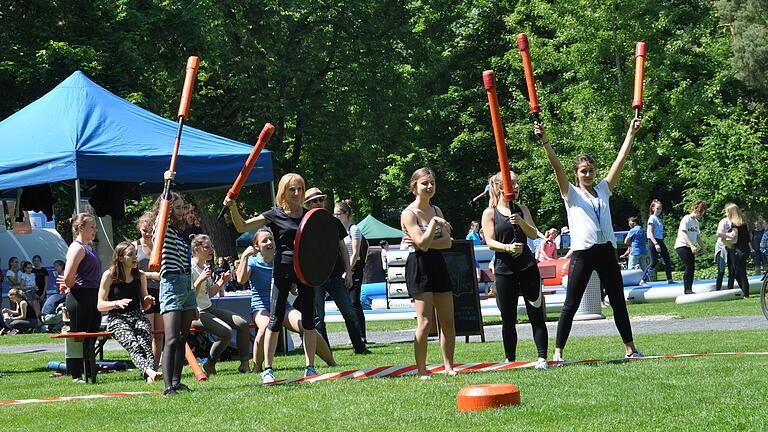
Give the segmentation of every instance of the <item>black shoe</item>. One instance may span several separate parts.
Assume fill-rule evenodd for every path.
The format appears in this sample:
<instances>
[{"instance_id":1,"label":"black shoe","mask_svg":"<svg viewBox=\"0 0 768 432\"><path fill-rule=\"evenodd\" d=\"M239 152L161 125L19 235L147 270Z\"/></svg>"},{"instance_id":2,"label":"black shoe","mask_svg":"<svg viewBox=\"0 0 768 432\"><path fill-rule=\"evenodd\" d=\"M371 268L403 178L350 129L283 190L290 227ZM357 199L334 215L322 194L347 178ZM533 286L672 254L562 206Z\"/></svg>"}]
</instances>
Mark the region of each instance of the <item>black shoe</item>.
<instances>
[{"instance_id":1,"label":"black shoe","mask_svg":"<svg viewBox=\"0 0 768 432\"><path fill-rule=\"evenodd\" d=\"M362 349L364 350L355 350L353 354L364 355L372 354L372 352L366 348Z\"/></svg>"},{"instance_id":2,"label":"black shoe","mask_svg":"<svg viewBox=\"0 0 768 432\"><path fill-rule=\"evenodd\" d=\"M167 388L163 391L162 396L171 396L176 395L178 394L174 387L171 387Z\"/></svg>"},{"instance_id":3,"label":"black shoe","mask_svg":"<svg viewBox=\"0 0 768 432\"><path fill-rule=\"evenodd\" d=\"M180 383L172 387L172 389L178 392L179 391L187 391L192 392L193 390L189 388L189 387L182 383Z\"/></svg>"},{"instance_id":4,"label":"black shoe","mask_svg":"<svg viewBox=\"0 0 768 432\"><path fill-rule=\"evenodd\" d=\"M695 293L691 290L685 290L684 293L686 295L694 294Z\"/></svg>"}]
</instances>

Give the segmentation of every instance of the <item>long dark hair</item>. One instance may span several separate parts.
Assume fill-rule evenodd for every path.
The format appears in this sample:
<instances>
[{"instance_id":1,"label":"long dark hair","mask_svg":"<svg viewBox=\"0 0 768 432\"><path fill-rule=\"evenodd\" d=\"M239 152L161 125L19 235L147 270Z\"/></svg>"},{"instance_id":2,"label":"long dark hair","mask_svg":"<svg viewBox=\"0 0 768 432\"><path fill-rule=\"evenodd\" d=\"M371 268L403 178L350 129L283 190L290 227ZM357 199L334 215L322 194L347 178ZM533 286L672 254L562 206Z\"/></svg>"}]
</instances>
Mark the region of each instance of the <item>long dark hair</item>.
<instances>
[{"instance_id":1,"label":"long dark hair","mask_svg":"<svg viewBox=\"0 0 768 432\"><path fill-rule=\"evenodd\" d=\"M169 211L168 225L180 233L185 229L186 223L183 216L178 218L175 217L172 208ZM151 211L152 216L151 219L156 225L160 206L162 199L161 195L155 202ZM170 206L171 208L176 200L183 200L182 196L178 192L170 191L169 195Z\"/></svg>"},{"instance_id":2,"label":"long dark hair","mask_svg":"<svg viewBox=\"0 0 768 432\"><path fill-rule=\"evenodd\" d=\"M124 283L126 280L126 275L119 260L120 257L125 255L130 248L136 249L133 243L127 242L120 242L115 248L109 268L113 282L120 283ZM135 279L139 279L141 276L141 271L137 268L131 268L131 276Z\"/></svg>"}]
</instances>

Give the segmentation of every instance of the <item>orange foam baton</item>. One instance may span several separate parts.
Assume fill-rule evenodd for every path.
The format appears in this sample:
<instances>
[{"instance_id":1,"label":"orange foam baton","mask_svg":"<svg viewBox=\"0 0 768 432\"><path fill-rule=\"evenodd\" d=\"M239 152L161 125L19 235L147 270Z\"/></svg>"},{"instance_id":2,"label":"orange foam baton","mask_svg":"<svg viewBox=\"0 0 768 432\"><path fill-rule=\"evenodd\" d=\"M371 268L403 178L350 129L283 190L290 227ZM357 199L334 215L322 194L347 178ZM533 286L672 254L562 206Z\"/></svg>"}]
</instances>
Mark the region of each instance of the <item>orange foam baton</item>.
<instances>
[{"instance_id":1,"label":"orange foam baton","mask_svg":"<svg viewBox=\"0 0 768 432\"><path fill-rule=\"evenodd\" d=\"M635 59L635 70L634 93L632 107L635 111L635 117L640 117L640 112L643 106L643 95L644 73L646 50L646 45L643 41L636 44Z\"/></svg>"},{"instance_id":2,"label":"orange foam baton","mask_svg":"<svg viewBox=\"0 0 768 432\"><path fill-rule=\"evenodd\" d=\"M274 127L271 123L266 123L261 132L256 143L234 183L227 193L227 197L233 200L237 199L240 191L248 177L260 154L270 139L274 131ZM218 218L222 218L228 207L224 206L219 213Z\"/></svg>"},{"instance_id":3,"label":"orange foam baton","mask_svg":"<svg viewBox=\"0 0 768 432\"><path fill-rule=\"evenodd\" d=\"M204 381L208 379L207 375L204 372L200 366L197 360L188 343L185 343L185 356L186 360L192 371L197 381Z\"/></svg>"},{"instance_id":4,"label":"orange foam baton","mask_svg":"<svg viewBox=\"0 0 768 432\"><path fill-rule=\"evenodd\" d=\"M512 188L510 171L504 135L503 125L501 119L498 100L496 92L496 82L494 72L490 70L483 71L483 80L489 102L491 116L496 146L503 183L504 197L505 201L511 201L515 199L516 195Z\"/></svg>"},{"instance_id":5,"label":"orange foam baton","mask_svg":"<svg viewBox=\"0 0 768 432\"><path fill-rule=\"evenodd\" d=\"M530 106L530 111L534 116L537 122L540 122L539 113L541 110L539 103L531 60L529 45L527 36L524 32L518 35L518 46L520 50L522 58Z\"/></svg>"},{"instance_id":6,"label":"orange foam baton","mask_svg":"<svg viewBox=\"0 0 768 432\"><path fill-rule=\"evenodd\" d=\"M187 63L185 79L178 114L178 127L173 151L169 169L171 172L175 172L182 130L183 130L184 121L187 117L193 88L199 65L199 59L195 56L190 56ZM149 268L153 271L159 271L161 266L162 253L162 249L167 228L170 206L170 202L168 198L170 192L171 180L166 180L164 184L156 225L157 232L155 234L152 252L150 258Z\"/></svg>"}]
</instances>

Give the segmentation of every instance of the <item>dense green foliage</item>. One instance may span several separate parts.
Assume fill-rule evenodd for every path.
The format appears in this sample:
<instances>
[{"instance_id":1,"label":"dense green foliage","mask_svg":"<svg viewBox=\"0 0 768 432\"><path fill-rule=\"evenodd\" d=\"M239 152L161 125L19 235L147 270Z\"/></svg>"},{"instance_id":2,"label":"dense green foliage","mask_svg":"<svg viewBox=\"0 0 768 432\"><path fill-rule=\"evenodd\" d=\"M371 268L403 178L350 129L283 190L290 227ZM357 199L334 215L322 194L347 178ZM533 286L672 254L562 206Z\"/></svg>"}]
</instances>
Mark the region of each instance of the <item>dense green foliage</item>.
<instances>
[{"instance_id":1,"label":"dense green foliage","mask_svg":"<svg viewBox=\"0 0 768 432\"><path fill-rule=\"evenodd\" d=\"M762 0L568 1L520 0L401 0L382 2L355 0L168 1L160 0L25 1L0 2L0 118L6 117L37 98L78 68L109 90L167 118L174 114L186 56L200 55L202 62L189 124L245 142L253 142L266 121L278 128L269 146L274 156L276 178L289 171L302 172L310 186L318 186L340 198L354 198L360 219L370 212L396 227L400 209L408 202L407 180L413 170L427 164L439 173L437 202L460 233L470 220L479 218L481 207L468 204L498 167L481 73L486 69L495 69L511 164L522 180L522 201L531 207L540 228L567 224L549 163L533 135L516 35L523 31L529 35L545 125L565 166L579 152L596 157L599 175L606 174L630 122L635 41L647 42L645 120L613 200L613 221L619 229L630 214L646 215L649 199L659 197L670 211L672 230L691 199L704 198L715 206L703 228L707 232L725 202L735 201L756 219L768 212L768 116L766 78L768 4ZM269 192L257 189L242 195L246 209L261 211L269 205ZM223 193L194 196L208 213L214 213Z\"/></svg>"}]
</instances>

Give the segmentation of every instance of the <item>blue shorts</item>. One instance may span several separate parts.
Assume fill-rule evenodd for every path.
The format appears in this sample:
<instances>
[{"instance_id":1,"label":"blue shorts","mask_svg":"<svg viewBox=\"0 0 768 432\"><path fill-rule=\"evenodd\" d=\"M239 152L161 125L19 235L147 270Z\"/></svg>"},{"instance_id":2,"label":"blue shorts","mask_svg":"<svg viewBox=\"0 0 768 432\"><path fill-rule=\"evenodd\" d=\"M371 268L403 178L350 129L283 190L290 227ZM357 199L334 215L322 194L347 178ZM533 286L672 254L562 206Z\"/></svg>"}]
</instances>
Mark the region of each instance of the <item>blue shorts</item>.
<instances>
[{"instance_id":1,"label":"blue shorts","mask_svg":"<svg viewBox=\"0 0 768 432\"><path fill-rule=\"evenodd\" d=\"M160 311L163 313L171 311L195 309L197 307L196 294L191 284L191 279L189 274L170 274L161 277L160 286Z\"/></svg>"}]
</instances>

